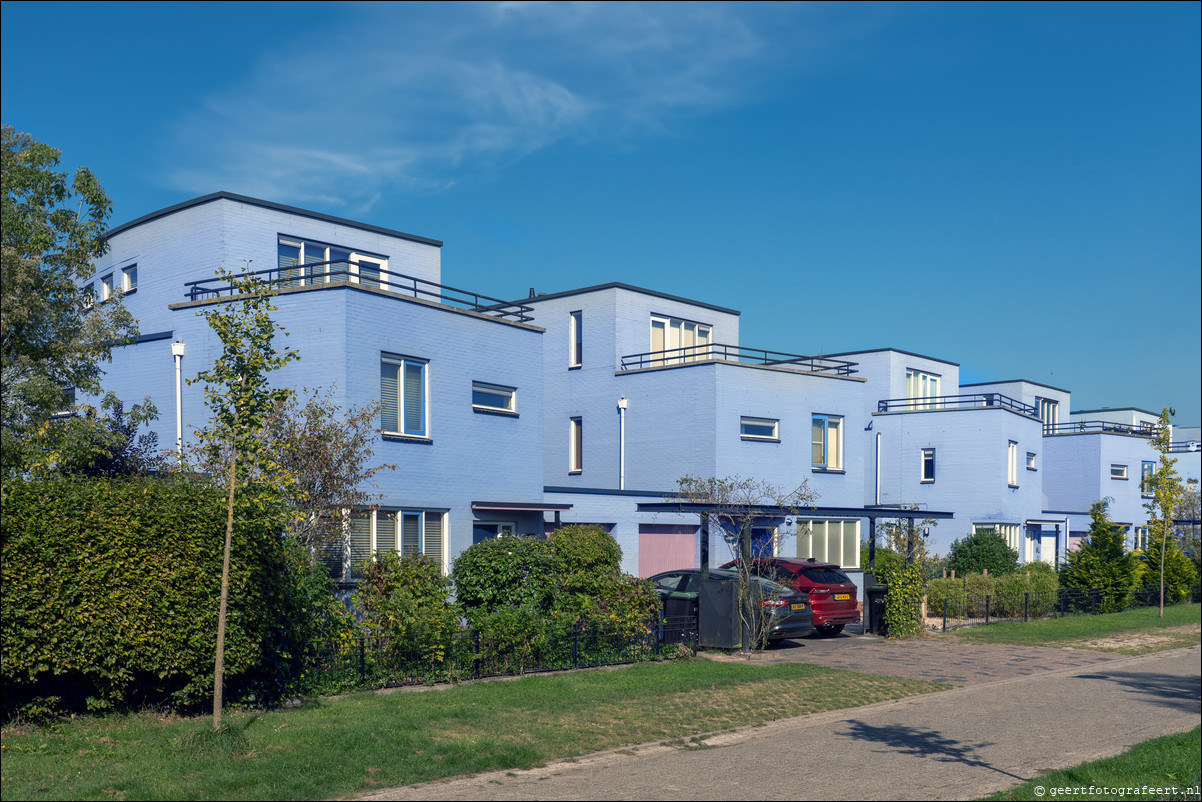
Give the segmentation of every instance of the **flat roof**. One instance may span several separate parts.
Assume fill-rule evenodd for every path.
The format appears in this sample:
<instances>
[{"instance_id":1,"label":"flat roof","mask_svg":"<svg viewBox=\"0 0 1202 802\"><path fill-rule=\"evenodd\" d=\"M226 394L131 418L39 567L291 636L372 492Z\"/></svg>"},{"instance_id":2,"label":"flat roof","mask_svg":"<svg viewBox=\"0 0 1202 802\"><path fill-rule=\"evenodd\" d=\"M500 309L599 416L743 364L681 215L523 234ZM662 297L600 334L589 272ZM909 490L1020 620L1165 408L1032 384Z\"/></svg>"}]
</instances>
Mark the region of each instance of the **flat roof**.
<instances>
[{"instance_id":1,"label":"flat roof","mask_svg":"<svg viewBox=\"0 0 1202 802\"><path fill-rule=\"evenodd\" d=\"M443 242L399 231L322 213L233 193L221 191L179 203L142 216L107 231L106 237L112 237L136 227L160 218L209 203L221 200L226 200L346 226L442 248Z\"/></svg>"},{"instance_id":2,"label":"flat roof","mask_svg":"<svg viewBox=\"0 0 1202 802\"><path fill-rule=\"evenodd\" d=\"M1024 383L1055 390L1060 392L1071 393L1069 390L1026 379L1012 379L1008 380L989 381L970 383L960 383L961 387L981 386L999 384L1020 383Z\"/></svg>"},{"instance_id":3,"label":"flat roof","mask_svg":"<svg viewBox=\"0 0 1202 802\"><path fill-rule=\"evenodd\" d=\"M608 283L548 294L538 294L533 297L524 298L513 303L529 304L550 300L614 289L620 289L687 304L737 316L741 315L740 311L683 297L620 282L610 282Z\"/></svg>"},{"instance_id":4,"label":"flat roof","mask_svg":"<svg viewBox=\"0 0 1202 802\"><path fill-rule=\"evenodd\" d=\"M875 353L892 352L903 354L959 367L959 363L954 362L947 360L897 348L886 347L884 348L867 349L826 354L821 355L827 357L833 357L850 356Z\"/></svg>"},{"instance_id":5,"label":"flat roof","mask_svg":"<svg viewBox=\"0 0 1202 802\"><path fill-rule=\"evenodd\" d=\"M916 510L888 507L828 507L824 506L808 507L795 507L775 505L731 505L715 503L689 502L669 502L639 503L636 509L641 512L661 512L706 513L721 510L726 513L769 516L790 516L806 519L814 517L837 518L868 518L951 519L955 516L952 512L925 510Z\"/></svg>"},{"instance_id":6,"label":"flat roof","mask_svg":"<svg viewBox=\"0 0 1202 802\"><path fill-rule=\"evenodd\" d=\"M1160 413L1134 407L1104 407L1095 409L1086 409L1072 410L1069 414L1082 414L1108 412L1118 412L1131 411L1143 413L1158 418Z\"/></svg>"}]
</instances>

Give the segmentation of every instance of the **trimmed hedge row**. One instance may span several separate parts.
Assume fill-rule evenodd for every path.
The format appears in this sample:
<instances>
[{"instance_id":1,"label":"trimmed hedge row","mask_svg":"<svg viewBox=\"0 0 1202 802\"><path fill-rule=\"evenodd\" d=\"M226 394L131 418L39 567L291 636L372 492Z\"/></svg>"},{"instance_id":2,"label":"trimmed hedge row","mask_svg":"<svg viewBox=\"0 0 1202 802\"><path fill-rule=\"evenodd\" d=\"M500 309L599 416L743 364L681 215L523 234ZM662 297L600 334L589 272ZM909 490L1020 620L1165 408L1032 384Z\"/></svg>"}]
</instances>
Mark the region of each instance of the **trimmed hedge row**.
<instances>
[{"instance_id":1,"label":"trimmed hedge row","mask_svg":"<svg viewBox=\"0 0 1202 802\"><path fill-rule=\"evenodd\" d=\"M225 495L218 489L181 478L134 477L102 480L58 479L4 482L2 494L2 618L3 707L6 715L46 716L73 710L101 710L151 704L191 709L211 700L216 626L225 520ZM292 554L277 533L253 522L256 511L242 508L236 516L225 654L225 699L269 705L285 691L311 624L310 604L297 584L305 572L304 554Z\"/></svg>"}]
</instances>

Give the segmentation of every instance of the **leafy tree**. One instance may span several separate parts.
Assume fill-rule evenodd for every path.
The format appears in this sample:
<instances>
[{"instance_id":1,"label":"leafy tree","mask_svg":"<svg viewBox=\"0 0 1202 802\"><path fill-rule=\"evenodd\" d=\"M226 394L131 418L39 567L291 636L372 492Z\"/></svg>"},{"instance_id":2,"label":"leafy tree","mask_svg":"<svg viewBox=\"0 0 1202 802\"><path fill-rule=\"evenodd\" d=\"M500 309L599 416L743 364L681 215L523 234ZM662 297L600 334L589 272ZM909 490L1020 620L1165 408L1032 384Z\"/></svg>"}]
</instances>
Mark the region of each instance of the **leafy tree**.
<instances>
[{"instance_id":1,"label":"leafy tree","mask_svg":"<svg viewBox=\"0 0 1202 802\"><path fill-rule=\"evenodd\" d=\"M25 440L38 433L43 444L54 434L78 434L85 421L66 427L43 428L52 415L72 403L68 389L96 396L101 393L102 362L109 361L113 345L137 338L136 323L121 303L120 294L97 305L79 282L92 273L92 262L106 251L105 228L112 205L91 170L79 167L72 176L56 170L62 153L4 124L2 167L2 260L0 275L0 467L7 475L29 469ZM61 454L74 445L91 442L91 438L69 438L48 450Z\"/></svg>"},{"instance_id":2,"label":"leafy tree","mask_svg":"<svg viewBox=\"0 0 1202 802\"><path fill-rule=\"evenodd\" d=\"M1171 417L1176 412L1165 406L1159 416L1157 432L1150 443L1159 453L1158 465L1148 481L1148 489L1151 493L1151 500L1144 505L1149 514L1149 543L1158 543L1158 565L1160 588L1160 617L1164 615L1166 555L1177 546L1169 539L1173 528L1173 513L1177 504L1180 487L1180 479L1175 469L1176 459L1168 456L1172 443Z\"/></svg>"},{"instance_id":3,"label":"leafy tree","mask_svg":"<svg viewBox=\"0 0 1202 802\"><path fill-rule=\"evenodd\" d=\"M1188 600L1192 586L1198 581L1198 573L1192 560L1183 553L1175 539L1171 537L1162 540L1150 537L1143 555L1145 562L1139 580L1146 594L1158 593L1162 605L1166 602L1173 604Z\"/></svg>"},{"instance_id":4,"label":"leafy tree","mask_svg":"<svg viewBox=\"0 0 1202 802\"><path fill-rule=\"evenodd\" d=\"M52 418L41 425L24 443L28 471L35 476L45 476L53 473L89 478L105 476L124 476L152 472L163 466L156 432L138 433L139 426L157 417L157 410L149 400L144 404L134 406L129 415L125 415L123 403L111 394L106 394L101 407L108 415L99 415L94 408L84 404L76 414Z\"/></svg>"},{"instance_id":5,"label":"leafy tree","mask_svg":"<svg viewBox=\"0 0 1202 802\"><path fill-rule=\"evenodd\" d=\"M222 342L223 350L213 366L188 383L205 382L204 395L214 417L209 427L197 434L213 462L228 453L228 483L227 516L219 608L214 684L214 729L220 729L226 619L236 489L241 481L245 501L256 505L257 514L265 518L282 518L283 503L280 482L287 482L263 436L270 414L288 397L289 390L270 388L269 373L300 357L294 350L277 351L272 344L278 329L271 317L270 289L252 275L236 276L226 269L217 271L235 288L235 296L197 315L203 316Z\"/></svg>"},{"instance_id":6,"label":"leafy tree","mask_svg":"<svg viewBox=\"0 0 1202 802\"><path fill-rule=\"evenodd\" d=\"M274 456L279 470L292 479L287 484L287 497L294 513L288 532L312 552L321 551L342 534L343 510L369 508L383 496L370 491L370 482L379 472L397 469L394 464L373 464L379 403L352 407L345 411L333 400L333 390L310 393L302 407L294 393L278 401L267 417L263 431L265 445Z\"/></svg>"},{"instance_id":7,"label":"leafy tree","mask_svg":"<svg viewBox=\"0 0 1202 802\"><path fill-rule=\"evenodd\" d=\"M992 530L978 529L971 535L965 538L955 540L951 545L947 562L947 568L961 574L988 571L995 574L1005 574L1016 570L1018 559L1018 552L1009 546L1002 535Z\"/></svg>"},{"instance_id":8,"label":"leafy tree","mask_svg":"<svg viewBox=\"0 0 1202 802\"><path fill-rule=\"evenodd\" d=\"M1200 496L1198 485L1194 482L1182 485L1179 490L1177 506L1174 512L1175 534L1184 551L1192 556L1195 571L1202 576L1202 541L1199 536Z\"/></svg>"},{"instance_id":9,"label":"leafy tree","mask_svg":"<svg viewBox=\"0 0 1202 802\"><path fill-rule=\"evenodd\" d=\"M1126 551L1123 530L1109 520L1107 501L1096 501L1090 508L1091 523L1087 536L1076 550L1068 553L1067 563L1061 572L1060 583L1063 588L1084 590L1096 588L1100 592L1103 612L1123 610L1129 602L1138 574L1138 562L1134 556Z\"/></svg>"},{"instance_id":10,"label":"leafy tree","mask_svg":"<svg viewBox=\"0 0 1202 802\"><path fill-rule=\"evenodd\" d=\"M791 491L762 480L738 476L718 478L687 475L678 480L678 493L670 500L688 503L706 504L711 506L710 517L722 527L737 563L739 606L743 627L743 649L750 649L753 642L759 649L767 642L768 631L757 631L757 622L767 625L767 617L756 615L753 595L761 588L754 578L753 566L752 531L756 522L765 520L764 508L770 508L775 515L794 514L802 507L812 507L817 499L817 493L809 488L807 481ZM777 554L784 536L777 534L771 546L771 554Z\"/></svg>"}]
</instances>

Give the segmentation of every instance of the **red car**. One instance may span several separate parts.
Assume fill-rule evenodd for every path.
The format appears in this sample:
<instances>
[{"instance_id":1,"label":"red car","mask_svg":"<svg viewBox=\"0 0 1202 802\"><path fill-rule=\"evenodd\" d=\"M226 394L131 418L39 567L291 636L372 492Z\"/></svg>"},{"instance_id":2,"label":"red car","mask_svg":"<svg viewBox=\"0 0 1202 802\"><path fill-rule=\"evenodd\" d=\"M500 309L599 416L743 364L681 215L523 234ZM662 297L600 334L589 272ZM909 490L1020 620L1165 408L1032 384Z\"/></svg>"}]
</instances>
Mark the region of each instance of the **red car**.
<instances>
[{"instance_id":1,"label":"red car","mask_svg":"<svg viewBox=\"0 0 1202 802\"><path fill-rule=\"evenodd\" d=\"M771 557L753 559L753 573L785 585L809 596L813 615L814 630L822 635L831 636L840 633L847 624L861 622L861 614L858 607L856 586L838 565L818 562L811 558L806 560L794 558ZM732 561L720 567L727 570L735 566L738 561Z\"/></svg>"}]
</instances>

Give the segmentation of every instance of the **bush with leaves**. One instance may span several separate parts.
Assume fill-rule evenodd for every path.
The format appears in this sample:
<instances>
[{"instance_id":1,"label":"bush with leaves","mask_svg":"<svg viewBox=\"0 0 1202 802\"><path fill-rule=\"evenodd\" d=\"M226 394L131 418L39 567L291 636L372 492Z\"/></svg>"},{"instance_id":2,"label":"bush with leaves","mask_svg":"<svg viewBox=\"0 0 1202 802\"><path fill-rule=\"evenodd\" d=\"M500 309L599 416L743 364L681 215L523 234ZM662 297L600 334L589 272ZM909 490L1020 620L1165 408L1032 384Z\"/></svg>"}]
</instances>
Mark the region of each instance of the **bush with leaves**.
<instances>
[{"instance_id":1,"label":"bush with leaves","mask_svg":"<svg viewBox=\"0 0 1202 802\"><path fill-rule=\"evenodd\" d=\"M951 545L946 566L948 570L963 575L987 571L991 574L1002 574L1014 572L1018 564L1018 552L1009 546L1002 535L994 531L986 529L978 529L966 538L956 539Z\"/></svg>"},{"instance_id":2,"label":"bush with leaves","mask_svg":"<svg viewBox=\"0 0 1202 802\"><path fill-rule=\"evenodd\" d=\"M1198 582L1198 575L1193 562L1181 550L1173 538L1169 536L1166 540L1164 551L1164 600L1166 604L1176 604L1189 599L1192 587ZM1148 599L1159 598L1160 584L1161 544L1156 538L1149 538L1148 547L1144 550L1143 559L1139 561L1140 568L1138 576L1141 596Z\"/></svg>"},{"instance_id":3,"label":"bush with leaves","mask_svg":"<svg viewBox=\"0 0 1202 802\"><path fill-rule=\"evenodd\" d=\"M544 540L505 533L498 537L483 540L470 546L455 559L451 574L458 602L464 615L474 623L477 617L505 607L528 607L535 611L549 612L554 602L556 580L560 573L560 565L548 542Z\"/></svg>"},{"instance_id":4,"label":"bush with leaves","mask_svg":"<svg viewBox=\"0 0 1202 802\"><path fill-rule=\"evenodd\" d=\"M2 493L2 657L5 712L50 715L73 711L122 709L149 704L190 711L212 699L218 592L222 560L222 532L227 514L222 490L179 476L91 479L56 477L40 480L6 479ZM329 581L307 574L307 555L289 552L279 531L263 525L260 510L241 506L233 535L233 551L238 557L231 567L226 659L228 698L268 706L290 692L296 669L322 625L313 608Z\"/></svg>"},{"instance_id":5,"label":"bush with leaves","mask_svg":"<svg viewBox=\"0 0 1202 802\"><path fill-rule=\"evenodd\" d=\"M411 650L415 645L420 647L422 660L431 664L439 663L446 657L453 635L460 629L458 612L450 600L451 582L442 574L440 565L424 554L399 556L396 552L385 552L359 566L358 571L362 579L354 595L355 605L363 612L362 631L366 636L387 639L394 654Z\"/></svg>"},{"instance_id":6,"label":"bush with leaves","mask_svg":"<svg viewBox=\"0 0 1202 802\"><path fill-rule=\"evenodd\" d=\"M1110 521L1106 501L1096 501L1090 508L1091 523L1088 533L1077 550L1068 552L1067 563L1060 573L1060 586L1073 590L1098 590L1100 603L1099 612L1113 612L1127 608L1138 579L1139 564L1135 556L1126 551L1124 530Z\"/></svg>"},{"instance_id":7,"label":"bush with leaves","mask_svg":"<svg viewBox=\"0 0 1202 802\"><path fill-rule=\"evenodd\" d=\"M891 639L901 639L918 636L924 628L921 610L924 586L922 569L917 565L905 563L904 560L897 564L893 564L878 573L877 577L888 586L885 596L885 612L886 636Z\"/></svg>"}]
</instances>

